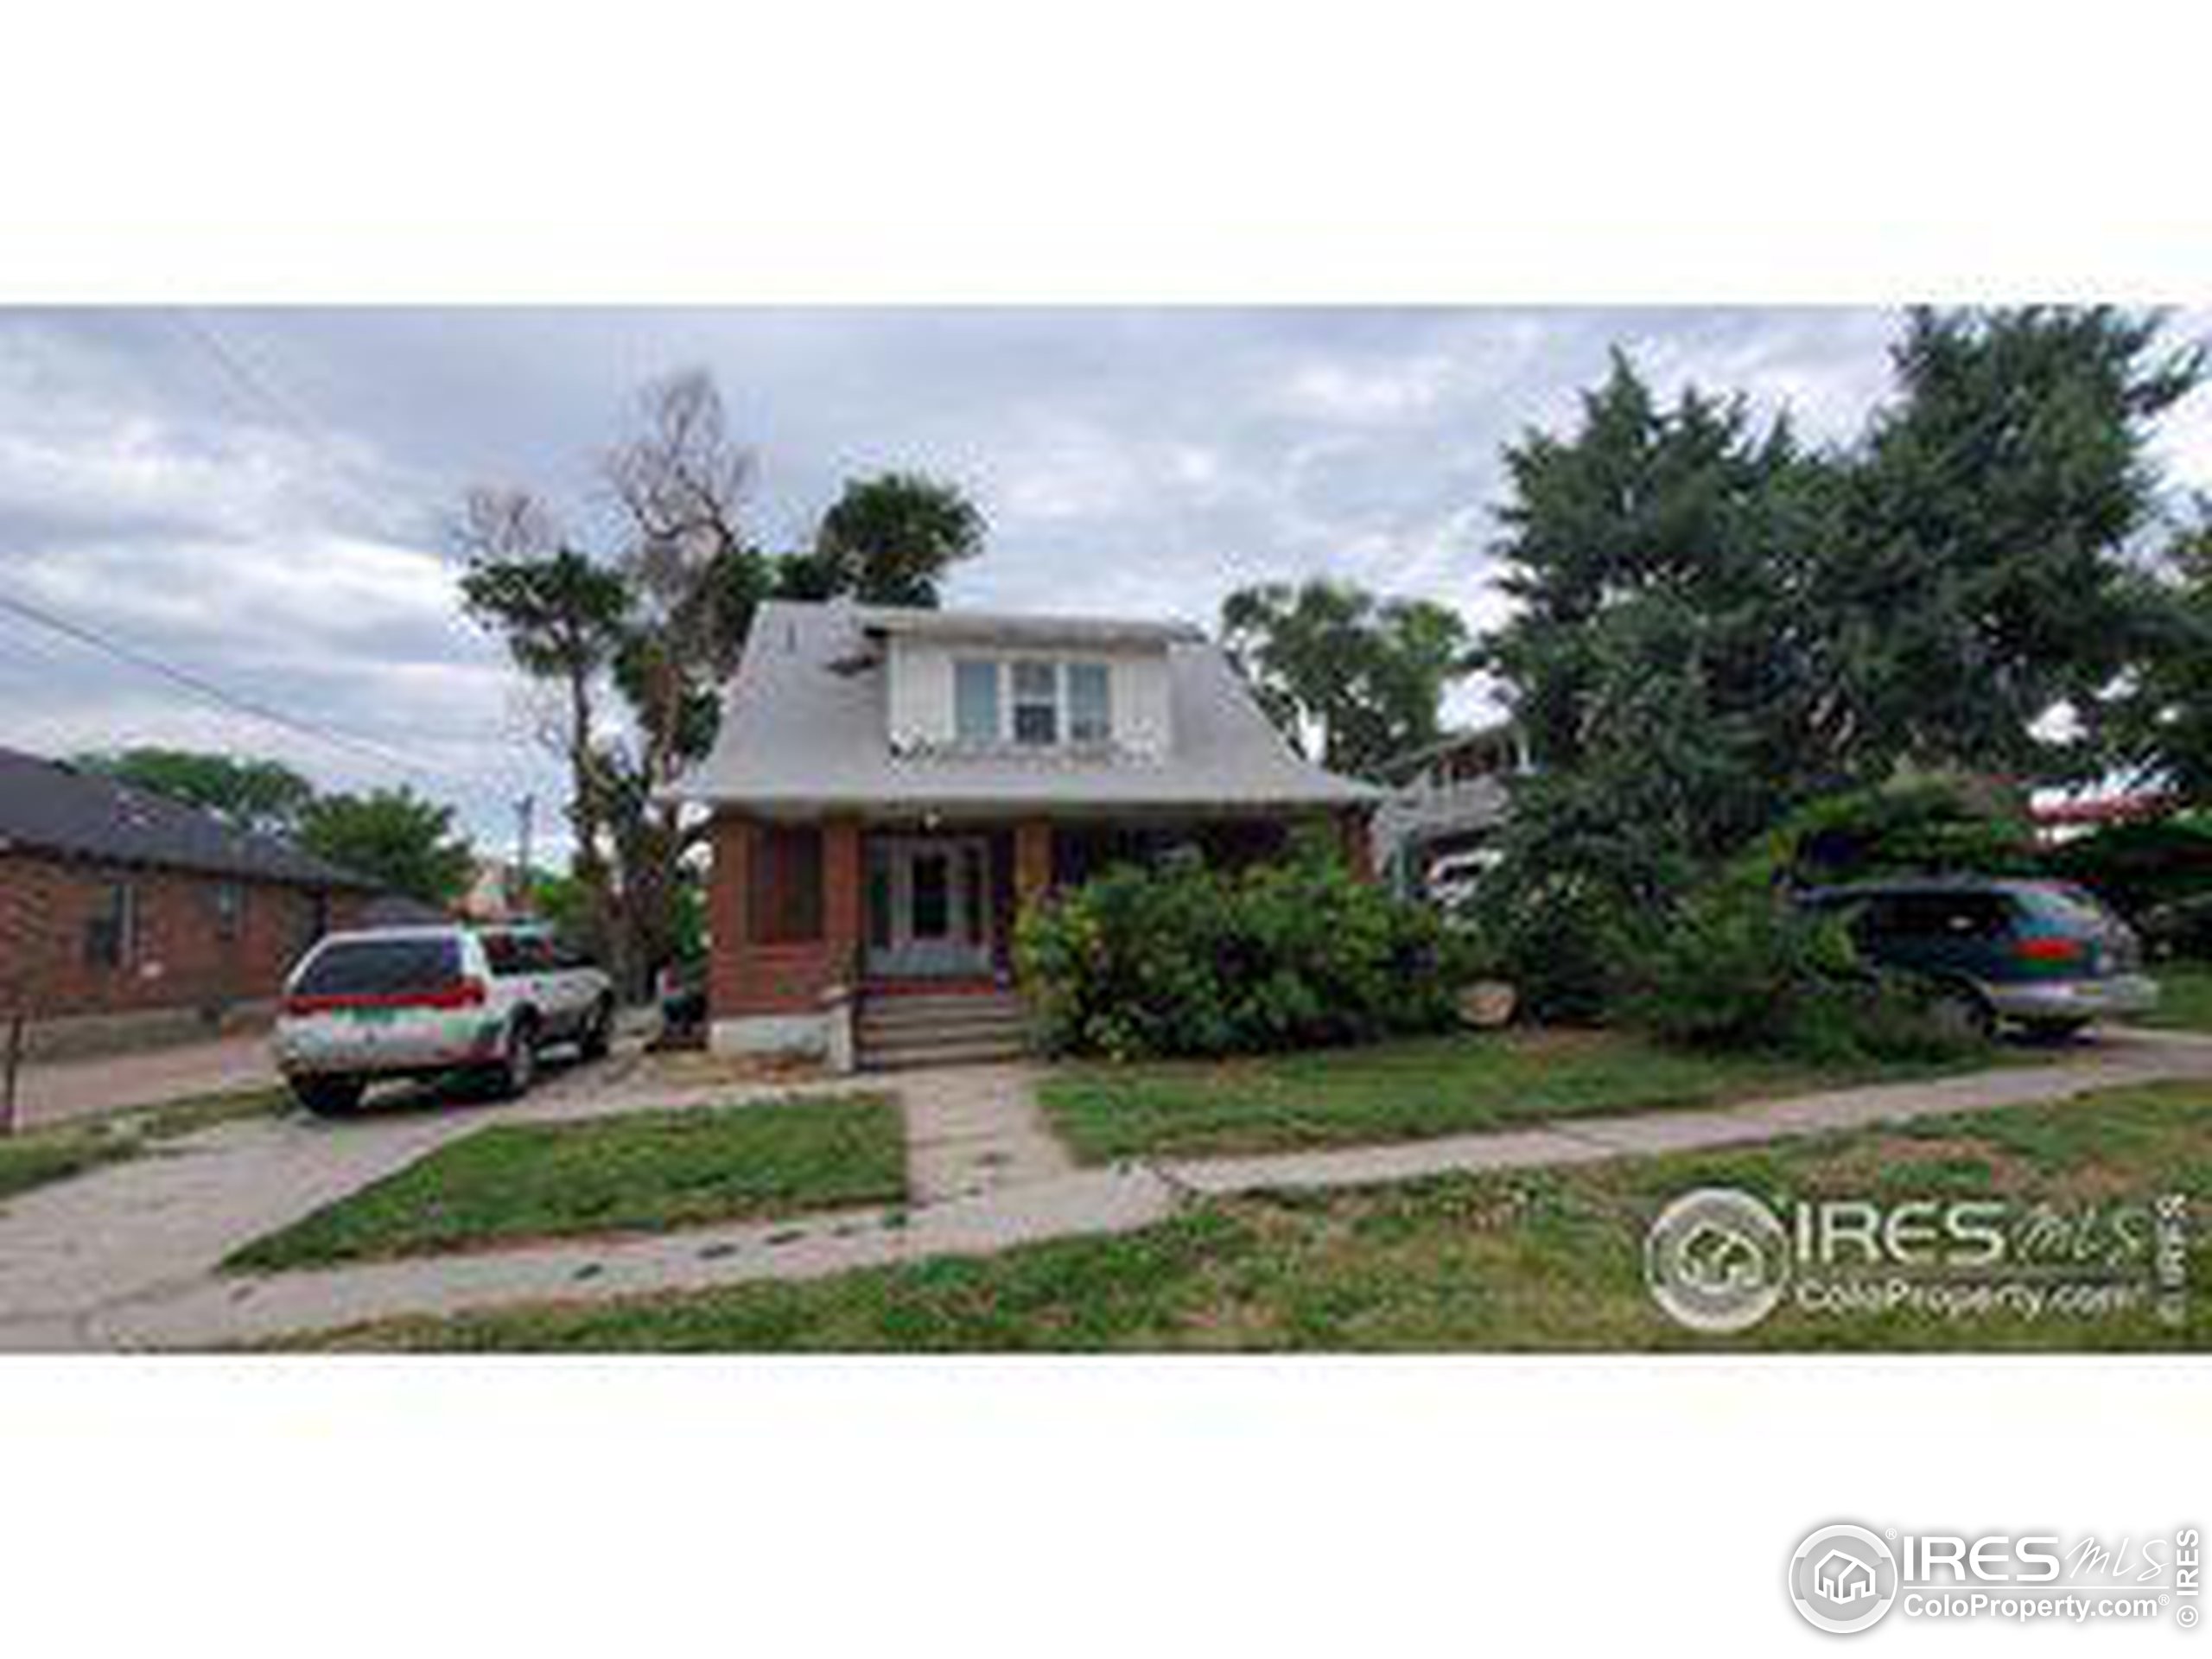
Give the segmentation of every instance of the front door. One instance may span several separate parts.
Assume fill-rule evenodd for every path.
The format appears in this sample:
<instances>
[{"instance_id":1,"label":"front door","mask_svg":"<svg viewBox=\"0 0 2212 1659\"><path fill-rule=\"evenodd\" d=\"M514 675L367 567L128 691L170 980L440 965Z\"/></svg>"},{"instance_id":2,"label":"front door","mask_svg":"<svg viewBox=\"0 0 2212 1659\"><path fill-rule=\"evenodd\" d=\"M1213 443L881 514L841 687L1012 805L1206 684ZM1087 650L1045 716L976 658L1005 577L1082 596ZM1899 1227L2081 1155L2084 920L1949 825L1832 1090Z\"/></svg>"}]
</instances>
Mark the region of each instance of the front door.
<instances>
[{"instance_id":1,"label":"front door","mask_svg":"<svg viewBox=\"0 0 2212 1659\"><path fill-rule=\"evenodd\" d=\"M987 842L980 836L873 837L868 852L868 964L870 973L886 976L958 976L988 971L990 966L991 906Z\"/></svg>"}]
</instances>

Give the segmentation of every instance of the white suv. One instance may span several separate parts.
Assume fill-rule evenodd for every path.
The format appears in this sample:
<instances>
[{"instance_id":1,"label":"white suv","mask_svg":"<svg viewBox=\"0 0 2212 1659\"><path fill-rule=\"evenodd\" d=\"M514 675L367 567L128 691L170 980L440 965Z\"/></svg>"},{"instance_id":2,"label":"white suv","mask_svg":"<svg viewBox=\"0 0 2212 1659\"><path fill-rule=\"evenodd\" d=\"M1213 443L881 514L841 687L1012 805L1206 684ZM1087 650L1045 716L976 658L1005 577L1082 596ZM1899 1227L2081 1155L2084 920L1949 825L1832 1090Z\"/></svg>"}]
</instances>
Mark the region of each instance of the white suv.
<instances>
[{"instance_id":1,"label":"white suv","mask_svg":"<svg viewBox=\"0 0 2212 1659\"><path fill-rule=\"evenodd\" d=\"M615 1012L608 976L565 949L544 929L436 926L336 933L318 943L292 971L273 1037L276 1061L299 1103L318 1115L339 1115L356 1108L370 1082L466 1071L482 1074L509 1097L524 1093L535 1079L540 1049L557 1042L575 1042L586 1059L600 1058L608 1050Z\"/></svg>"}]
</instances>

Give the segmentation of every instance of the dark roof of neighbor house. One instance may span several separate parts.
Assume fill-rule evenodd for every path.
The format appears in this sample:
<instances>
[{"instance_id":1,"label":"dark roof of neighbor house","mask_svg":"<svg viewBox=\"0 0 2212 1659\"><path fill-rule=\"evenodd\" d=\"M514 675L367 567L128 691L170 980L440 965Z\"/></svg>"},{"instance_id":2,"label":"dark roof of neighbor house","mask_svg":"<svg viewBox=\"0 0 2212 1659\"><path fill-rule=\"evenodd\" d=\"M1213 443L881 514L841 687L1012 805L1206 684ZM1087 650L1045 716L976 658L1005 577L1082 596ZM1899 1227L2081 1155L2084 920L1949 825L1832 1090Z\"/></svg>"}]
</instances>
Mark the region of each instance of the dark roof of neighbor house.
<instances>
[{"instance_id":1,"label":"dark roof of neighbor house","mask_svg":"<svg viewBox=\"0 0 2212 1659\"><path fill-rule=\"evenodd\" d=\"M0 747L0 849L21 847L67 856L311 887L373 890L378 884L271 836L238 830L207 811L58 761Z\"/></svg>"}]
</instances>

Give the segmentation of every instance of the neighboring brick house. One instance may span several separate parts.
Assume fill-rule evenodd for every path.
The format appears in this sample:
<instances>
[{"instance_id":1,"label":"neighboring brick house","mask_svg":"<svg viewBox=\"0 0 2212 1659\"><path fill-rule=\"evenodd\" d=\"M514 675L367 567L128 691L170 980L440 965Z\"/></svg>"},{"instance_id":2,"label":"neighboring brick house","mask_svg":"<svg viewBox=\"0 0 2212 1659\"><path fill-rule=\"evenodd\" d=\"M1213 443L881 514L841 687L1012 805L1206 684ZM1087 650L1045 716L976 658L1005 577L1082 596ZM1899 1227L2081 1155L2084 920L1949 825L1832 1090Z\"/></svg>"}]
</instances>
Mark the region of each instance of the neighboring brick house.
<instances>
[{"instance_id":1,"label":"neighboring brick house","mask_svg":"<svg viewBox=\"0 0 2212 1659\"><path fill-rule=\"evenodd\" d=\"M358 921L375 895L374 885L272 837L245 834L198 810L57 762L0 748L0 1021L27 1014L34 1053L79 1052L189 1032L266 1008L299 953L325 931Z\"/></svg>"},{"instance_id":2,"label":"neighboring brick house","mask_svg":"<svg viewBox=\"0 0 2212 1659\"><path fill-rule=\"evenodd\" d=\"M730 690L715 749L676 792L710 810L709 1041L721 1051L812 1051L841 1064L1001 1052L1019 1028L1009 944L1020 906L1110 862L1191 845L1224 862L1273 855L1301 821L1332 824L1356 866L1367 874L1368 815L1378 791L1306 763L1271 726L1221 651L1191 627L1148 622L776 601L761 607Z\"/></svg>"}]
</instances>

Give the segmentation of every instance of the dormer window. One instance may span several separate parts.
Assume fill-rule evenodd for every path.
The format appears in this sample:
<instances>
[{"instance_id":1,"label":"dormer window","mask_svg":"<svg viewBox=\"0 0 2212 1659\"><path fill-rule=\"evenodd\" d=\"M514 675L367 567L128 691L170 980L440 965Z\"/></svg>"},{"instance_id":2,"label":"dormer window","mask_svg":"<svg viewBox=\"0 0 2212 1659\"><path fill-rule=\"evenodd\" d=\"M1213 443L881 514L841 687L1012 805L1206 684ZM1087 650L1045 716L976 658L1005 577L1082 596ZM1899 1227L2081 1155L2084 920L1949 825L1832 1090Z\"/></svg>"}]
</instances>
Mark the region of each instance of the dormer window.
<instances>
[{"instance_id":1,"label":"dormer window","mask_svg":"<svg viewBox=\"0 0 2212 1659\"><path fill-rule=\"evenodd\" d=\"M1050 661L1019 659L1012 664L1013 738L1021 747L1051 747L1058 744L1060 721L1057 664Z\"/></svg>"},{"instance_id":2,"label":"dormer window","mask_svg":"<svg viewBox=\"0 0 2212 1659\"><path fill-rule=\"evenodd\" d=\"M1111 676L1105 664L1071 662L1065 665L1069 741L1079 746L1107 743L1112 736Z\"/></svg>"},{"instance_id":3,"label":"dormer window","mask_svg":"<svg viewBox=\"0 0 2212 1659\"><path fill-rule=\"evenodd\" d=\"M986 747L998 743L1001 732L1000 663L994 659L962 658L955 663L955 727L957 740L964 746Z\"/></svg>"}]
</instances>

